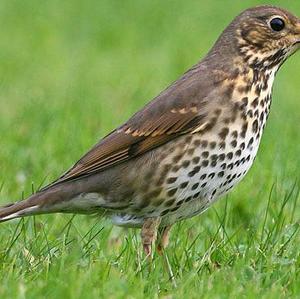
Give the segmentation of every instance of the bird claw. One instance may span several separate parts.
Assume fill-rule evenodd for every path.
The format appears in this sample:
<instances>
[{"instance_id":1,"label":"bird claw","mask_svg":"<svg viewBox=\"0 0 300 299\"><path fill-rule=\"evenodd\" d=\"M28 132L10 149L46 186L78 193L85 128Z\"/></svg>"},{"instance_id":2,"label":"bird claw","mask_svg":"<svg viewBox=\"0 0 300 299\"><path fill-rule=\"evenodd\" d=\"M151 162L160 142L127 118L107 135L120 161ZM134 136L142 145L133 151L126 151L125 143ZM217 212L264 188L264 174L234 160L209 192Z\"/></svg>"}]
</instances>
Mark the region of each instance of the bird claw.
<instances>
[{"instance_id":1,"label":"bird claw","mask_svg":"<svg viewBox=\"0 0 300 299\"><path fill-rule=\"evenodd\" d=\"M150 258L151 260L152 256L152 248L151 244L143 244L144 254L145 252L146 258Z\"/></svg>"},{"instance_id":2,"label":"bird claw","mask_svg":"<svg viewBox=\"0 0 300 299\"><path fill-rule=\"evenodd\" d=\"M152 257L152 244L156 241L158 228L161 221L161 218L157 217L155 218L149 218L145 219L145 221L142 227L141 234L142 242L144 251L147 257L153 258Z\"/></svg>"}]
</instances>

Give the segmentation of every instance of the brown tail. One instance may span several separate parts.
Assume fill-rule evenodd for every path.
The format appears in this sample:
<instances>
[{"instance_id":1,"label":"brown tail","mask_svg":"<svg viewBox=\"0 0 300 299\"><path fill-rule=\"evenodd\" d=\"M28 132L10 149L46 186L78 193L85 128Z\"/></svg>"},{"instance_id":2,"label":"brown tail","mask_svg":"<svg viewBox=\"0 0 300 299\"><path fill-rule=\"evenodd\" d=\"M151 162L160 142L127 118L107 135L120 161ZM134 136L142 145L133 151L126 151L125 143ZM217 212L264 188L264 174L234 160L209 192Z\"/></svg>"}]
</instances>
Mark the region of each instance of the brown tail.
<instances>
[{"instance_id":1,"label":"brown tail","mask_svg":"<svg viewBox=\"0 0 300 299\"><path fill-rule=\"evenodd\" d=\"M32 215L40 213L40 205L41 201L44 196L43 192L39 193L34 194L27 199L24 200L19 202L10 204L3 207L0 207L0 222L8 221L9 220L20 217Z\"/></svg>"}]
</instances>

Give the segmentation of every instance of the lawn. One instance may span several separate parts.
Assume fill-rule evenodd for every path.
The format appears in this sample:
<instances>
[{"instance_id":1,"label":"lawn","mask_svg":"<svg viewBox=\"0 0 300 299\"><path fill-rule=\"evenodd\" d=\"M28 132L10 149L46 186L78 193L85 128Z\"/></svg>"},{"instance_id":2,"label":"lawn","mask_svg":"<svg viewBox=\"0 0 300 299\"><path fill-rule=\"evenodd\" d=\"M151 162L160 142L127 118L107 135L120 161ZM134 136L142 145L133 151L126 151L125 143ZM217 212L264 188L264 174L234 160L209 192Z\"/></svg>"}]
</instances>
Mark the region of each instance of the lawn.
<instances>
[{"instance_id":1,"label":"lawn","mask_svg":"<svg viewBox=\"0 0 300 299\"><path fill-rule=\"evenodd\" d=\"M177 289L169 278L163 257L155 255L151 266L144 260L138 231L120 229L101 219L84 216L60 215L45 215L0 224L0 298L251 298L300 298L300 237L299 228L300 210L299 203L300 181L300 52L286 63L277 76L274 88L272 109L257 158L252 169L242 183L205 213L174 226L167 255L176 280ZM100 0L72 1L2 0L0 4L0 201L1 205L27 196L43 185L50 182L67 169L100 138L120 124L205 55L224 27L243 9L266 2L280 5L281 1L241 1L233 5L224 1ZM298 1L285 1L284 6L300 16L300 5Z\"/></svg>"}]
</instances>

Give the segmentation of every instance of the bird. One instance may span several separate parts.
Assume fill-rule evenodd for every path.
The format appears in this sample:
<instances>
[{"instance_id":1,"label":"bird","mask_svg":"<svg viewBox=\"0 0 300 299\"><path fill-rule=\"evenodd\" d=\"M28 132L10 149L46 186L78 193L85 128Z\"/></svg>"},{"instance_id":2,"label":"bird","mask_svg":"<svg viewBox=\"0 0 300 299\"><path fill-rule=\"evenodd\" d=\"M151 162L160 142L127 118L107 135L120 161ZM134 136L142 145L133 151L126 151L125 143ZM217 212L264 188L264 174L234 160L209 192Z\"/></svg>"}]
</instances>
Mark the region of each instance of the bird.
<instances>
[{"instance_id":1,"label":"bird","mask_svg":"<svg viewBox=\"0 0 300 299\"><path fill-rule=\"evenodd\" d=\"M256 156L269 113L272 99L272 87L276 73L285 61L300 48L300 19L284 9L273 6L258 6L247 9L234 18L221 34L206 56L125 122L103 138L67 171L54 181L22 201L5 206L0 209L0 222L16 218L47 213L79 213L108 218L114 225L141 228L141 244L146 256L152 256L155 244L158 252L162 252L168 245L171 226L177 222L202 213L239 183L250 169Z\"/></svg>"}]
</instances>

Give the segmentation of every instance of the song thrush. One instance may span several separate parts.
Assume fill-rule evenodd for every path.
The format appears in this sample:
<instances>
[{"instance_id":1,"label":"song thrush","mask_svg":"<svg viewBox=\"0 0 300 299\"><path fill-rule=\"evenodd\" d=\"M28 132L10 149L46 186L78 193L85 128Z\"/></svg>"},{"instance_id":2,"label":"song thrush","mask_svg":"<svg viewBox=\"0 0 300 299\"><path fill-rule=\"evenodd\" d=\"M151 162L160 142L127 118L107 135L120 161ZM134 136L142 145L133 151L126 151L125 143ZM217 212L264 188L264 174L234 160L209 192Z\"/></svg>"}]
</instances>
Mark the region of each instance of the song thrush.
<instances>
[{"instance_id":1,"label":"song thrush","mask_svg":"<svg viewBox=\"0 0 300 299\"><path fill-rule=\"evenodd\" d=\"M285 10L271 6L262 6L249 9L237 16L221 35L207 56L122 125L105 137L77 162L72 168L51 184L45 187L27 199L0 209L0 221L36 214L57 212L74 213L97 213L109 218L117 225L142 228L141 236L144 249L147 254L151 254L151 247L159 230L159 248L166 246L170 226L178 221L201 213L220 197L234 187L245 175L251 166L256 155L264 127L270 110L272 85L276 72L285 60L300 47L300 20Z\"/></svg>"}]
</instances>

